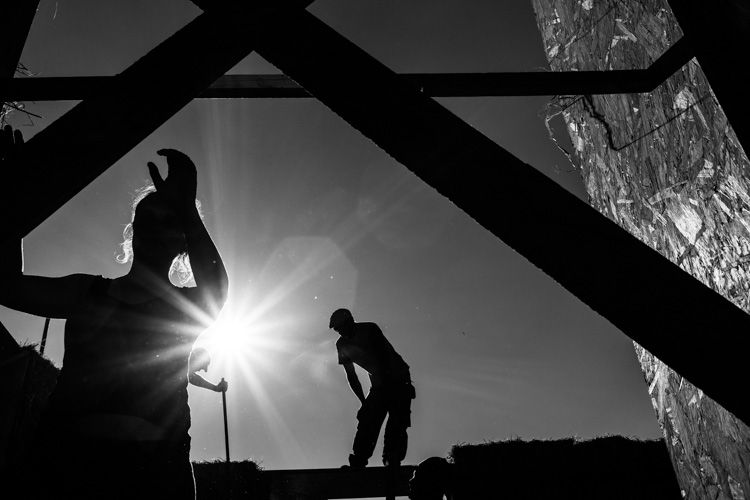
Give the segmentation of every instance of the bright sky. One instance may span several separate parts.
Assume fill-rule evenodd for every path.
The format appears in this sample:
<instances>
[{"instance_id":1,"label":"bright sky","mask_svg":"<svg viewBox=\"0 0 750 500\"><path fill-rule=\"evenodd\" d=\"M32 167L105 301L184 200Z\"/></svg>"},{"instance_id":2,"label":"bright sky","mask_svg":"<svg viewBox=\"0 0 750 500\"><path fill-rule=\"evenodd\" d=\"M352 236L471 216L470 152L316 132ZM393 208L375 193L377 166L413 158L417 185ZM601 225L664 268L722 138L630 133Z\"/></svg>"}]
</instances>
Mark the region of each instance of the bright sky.
<instances>
[{"instance_id":1,"label":"bright sky","mask_svg":"<svg viewBox=\"0 0 750 500\"><path fill-rule=\"evenodd\" d=\"M337 307L349 307L358 320L376 322L411 367L418 395L414 402L407 464L447 454L452 445L518 437L532 439L619 434L644 438L662 437L630 340L314 99L196 101L177 114L26 238L26 273L53 276L81 272L116 277L128 270L114 261L132 194L148 180L146 161L163 162L154 152L164 146L183 150L199 167L199 190L208 228L224 258L231 280L230 297L219 323L242 340L227 351L218 350L207 333L199 340L213 351L209 380L228 379L227 403L232 460L254 459L267 469L339 467L348 460L359 401L348 389L342 368L336 364L335 333L327 329L328 316ZM317 0L308 10L397 72L548 71L530 1L462 0ZM188 0L82 2L42 0L21 61L38 76L116 75L200 13ZM548 98L453 98L439 101L506 149L583 198L580 176L567 162L548 138L541 115ZM221 394L191 387L193 460L224 458ZM73 102L26 103L40 119L16 114L11 122L29 138L73 106ZM0 308L0 319L20 342L40 342L44 320ZM46 352L59 367L62 360L62 321L53 321ZM278 71L253 54L234 69L232 73L274 73ZM497 183L498 197L507 189L528 191L528 204L534 204L534 186L503 186L502 164L486 178ZM549 241L549 252L567 242ZM371 464L379 465L380 445ZM564 224L566 214L550 214Z\"/></svg>"}]
</instances>

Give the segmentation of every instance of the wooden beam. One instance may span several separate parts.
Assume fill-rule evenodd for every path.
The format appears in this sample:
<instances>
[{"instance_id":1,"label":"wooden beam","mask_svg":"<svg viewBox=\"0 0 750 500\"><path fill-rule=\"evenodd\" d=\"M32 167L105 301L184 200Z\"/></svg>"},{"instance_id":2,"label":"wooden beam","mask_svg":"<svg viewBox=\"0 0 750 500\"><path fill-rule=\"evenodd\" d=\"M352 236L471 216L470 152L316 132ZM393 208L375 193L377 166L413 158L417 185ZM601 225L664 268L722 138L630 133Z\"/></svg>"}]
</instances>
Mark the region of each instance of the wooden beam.
<instances>
[{"instance_id":1,"label":"wooden beam","mask_svg":"<svg viewBox=\"0 0 750 500\"><path fill-rule=\"evenodd\" d=\"M0 69L0 81L13 78L17 69L24 46L38 6L39 0L3 0L0 4L0 20L2 20L2 27L0 31ZM18 351L20 348L15 340L2 323L0 323L0 354ZM15 176L5 171L5 181L10 185L15 185ZM0 91L0 105L14 100L4 97Z\"/></svg>"},{"instance_id":2,"label":"wooden beam","mask_svg":"<svg viewBox=\"0 0 750 500\"><path fill-rule=\"evenodd\" d=\"M589 94L609 94L650 92L689 60L691 56L684 43L678 42L649 68L644 70L569 72L472 73L444 74L402 74L401 77L426 95L434 97L570 95ZM54 77L40 78L32 77L12 80L0 80L0 95L5 95L15 101L85 100L94 94L113 77ZM196 98L310 98L310 94L287 76L269 74L265 75L224 75L199 94ZM350 85L357 85L355 75L349 75Z\"/></svg>"},{"instance_id":3,"label":"wooden beam","mask_svg":"<svg viewBox=\"0 0 750 500\"><path fill-rule=\"evenodd\" d=\"M126 70L98 88L96 92L32 138L14 154L0 163L0 171L18 172L20 179L14 185L14 195L0 198L0 211L3 215L3 230L0 234L0 244L24 236L178 111L213 82L250 53L259 39L290 12L306 7L313 0L288 0L282 1L252 2L246 7L228 7L205 12Z\"/></svg>"},{"instance_id":4,"label":"wooden beam","mask_svg":"<svg viewBox=\"0 0 750 500\"><path fill-rule=\"evenodd\" d=\"M694 57L694 53L686 39L682 37L671 45L661 56L650 65L648 69L650 87L649 92L654 90L685 65Z\"/></svg>"},{"instance_id":5,"label":"wooden beam","mask_svg":"<svg viewBox=\"0 0 750 500\"><path fill-rule=\"evenodd\" d=\"M730 382L746 379L746 354L743 347L750 325L749 316L532 167L522 162L308 13L298 11L258 44L257 53L290 77L372 141L605 318L666 363L746 423L750 423L750 400ZM357 75L356 85L352 85L351 75Z\"/></svg>"},{"instance_id":6,"label":"wooden beam","mask_svg":"<svg viewBox=\"0 0 750 500\"><path fill-rule=\"evenodd\" d=\"M13 78L17 67L40 0L3 0L0 4L0 20L2 20L2 27L0 31L0 46L2 50L0 54L0 78ZM5 98L1 92L0 97L1 102L7 102L13 100Z\"/></svg>"},{"instance_id":7,"label":"wooden beam","mask_svg":"<svg viewBox=\"0 0 750 500\"><path fill-rule=\"evenodd\" d=\"M402 466L396 469L381 467L326 469L274 470L262 471L261 480L264 485L263 489L268 493L268 499L318 500L408 496L408 484L416 467L412 466Z\"/></svg>"},{"instance_id":8,"label":"wooden beam","mask_svg":"<svg viewBox=\"0 0 750 500\"><path fill-rule=\"evenodd\" d=\"M688 42L708 80L716 97L746 153L750 153L750 124L747 118L750 114L750 102L747 98L747 88L748 76L747 65L744 61L747 54L747 38L750 31L750 9L746 0L722 0L708 4L700 0L669 0L670 5Z\"/></svg>"},{"instance_id":9,"label":"wooden beam","mask_svg":"<svg viewBox=\"0 0 750 500\"><path fill-rule=\"evenodd\" d=\"M427 95L433 97L523 96L547 95L610 94L648 92L654 88L645 69L631 71L577 72L423 74L402 74L402 78ZM83 100L93 95L113 77L32 77L0 81L0 94L14 101L38 101ZM283 75L224 75L195 97L204 99L263 98L308 98L312 96L287 76ZM352 85L356 85L356 75L347 75Z\"/></svg>"}]
</instances>

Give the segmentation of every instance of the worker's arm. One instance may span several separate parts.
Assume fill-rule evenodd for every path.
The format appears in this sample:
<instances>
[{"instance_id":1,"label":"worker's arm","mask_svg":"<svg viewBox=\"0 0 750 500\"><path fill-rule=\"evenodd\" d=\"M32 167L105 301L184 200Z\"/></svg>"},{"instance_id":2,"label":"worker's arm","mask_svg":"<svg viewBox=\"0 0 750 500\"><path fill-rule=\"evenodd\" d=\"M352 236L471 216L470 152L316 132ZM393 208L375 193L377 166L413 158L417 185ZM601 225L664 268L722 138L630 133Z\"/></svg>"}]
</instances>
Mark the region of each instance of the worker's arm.
<instances>
[{"instance_id":1,"label":"worker's arm","mask_svg":"<svg viewBox=\"0 0 750 500\"><path fill-rule=\"evenodd\" d=\"M217 392L227 392L228 384L223 378L218 384L214 384L207 380L199 374L195 372L188 373L188 380L190 384Z\"/></svg>"},{"instance_id":2,"label":"worker's arm","mask_svg":"<svg viewBox=\"0 0 750 500\"><path fill-rule=\"evenodd\" d=\"M11 237L9 241L0 245L0 305L37 316L52 318L67 318L75 311L80 299L87 291L94 278L90 275L78 274L61 277L48 277L24 275L23 243L21 237ZM0 129L0 173L8 186L13 186L16 178L16 173L8 169L3 160L7 156L17 151L24 143L22 134L8 125Z\"/></svg>"},{"instance_id":3,"label":"worker's arm","mask_svg":"<svg viewBox=\"0 0 750 500\"><path fill-rule=\"evenodd\" d=\"M355 370L353 363L349 362L343 364L349 386L354 393L363 405L365 401L365 396L360 382Z\"/></svg>"},{"instance_id":4,"label":"worker's arm","mask_svg":"<svg viewBox=\"0 0 750 500\"><path fill-rule=\"evenodd\" d=\"M53 318L67 318L76 311L81 299L87 291L95 276L78 274L55 278L23 275L15 272L7 272L0 268L0 304L11 309L42 317Z\"/></svg>"}]
</instances>

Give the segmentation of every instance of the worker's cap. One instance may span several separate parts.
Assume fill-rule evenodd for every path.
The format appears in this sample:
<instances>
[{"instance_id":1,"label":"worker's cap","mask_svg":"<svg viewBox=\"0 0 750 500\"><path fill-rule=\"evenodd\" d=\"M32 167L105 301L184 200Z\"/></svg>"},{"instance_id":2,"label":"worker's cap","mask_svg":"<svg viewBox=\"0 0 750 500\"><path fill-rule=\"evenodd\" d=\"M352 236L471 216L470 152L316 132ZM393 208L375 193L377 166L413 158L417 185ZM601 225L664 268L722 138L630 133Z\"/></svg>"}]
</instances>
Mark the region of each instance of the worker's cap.
<instances>
[{"instance_id":1,"label":"worker's cap","mask_svg":"<svg viewBox=\"0 0 750 500\"><path fill-rule=\"evenodd\" d=\"M331 316L329 323L329 328L334 328L348 321L353 321L353 317L350 311L346 309L336 309Z\"/></svg>"}]
</instances>

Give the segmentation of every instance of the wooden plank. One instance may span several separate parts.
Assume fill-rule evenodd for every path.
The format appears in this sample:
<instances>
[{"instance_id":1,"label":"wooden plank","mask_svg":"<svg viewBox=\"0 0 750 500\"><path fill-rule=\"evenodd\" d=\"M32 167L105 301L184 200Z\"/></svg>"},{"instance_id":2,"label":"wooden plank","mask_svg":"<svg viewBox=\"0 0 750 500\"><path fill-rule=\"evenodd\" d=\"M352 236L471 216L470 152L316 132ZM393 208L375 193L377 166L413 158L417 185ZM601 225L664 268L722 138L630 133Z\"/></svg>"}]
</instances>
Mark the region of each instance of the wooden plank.
<instances>
[{"instance_id":1,"label":"wooden plank","mask_svg":"<svg viewBox=\"0 0 750 500\"><path fill-rule=\"evenodd\" d=\"M659 58L652 63L648 69L651 87L648 91L653 91L667 79L680 69L694 57L694 53L686 39L682 37L671 45Z\"/></svg>"},{"instance_id":2,"label":"wooden plank","mask_svg":"<svg viewBox=\"0 0 750 500\"><path fill-rule=\"evenodd\" d=\"M43 221L212 83L251 52L258 40L290 12L307 6L313 0L288 0L281 2L252 2L248 7L224 7L205 12L123 72L98 88L97 92L33 137L15 153L0 164L0 170L18 172L20 179L14 186L14 195L0 198L0 210L4 215L0 244L24 236Z\"/></svg>"},{"instance_id":3,"label":"wooden plank","mask_svg":"<svg viewBox=\"0 0 750 500\"><path fill-rule=\"evenodd\" d=\"M633 71L583 72L473 73L449 74L402 74L402 78L430 97L524 96L545 95L609 94L647 92L655 88L646 69ZM25 101L82 100L94 95L102 85L106 85L111 77L33 77L0 82L0 95L8 96L8 100ZM288 77L284 75L226 75L221 77L195 98L310 98L310 94ZM347 75L351 84L356 85L355 75Z\"/></svg>"},{"instance_id":4,"label":"wooden plank","mask_svg":"<svg viewBox=\"0 0 750 500\"><path fill-rule=\"evenodd\" d=\"M381 467L326 469L272 470L261 472L261 480L268 492L268 498L273 500L282 499L309 500L406 496L408 492L408 483L414 472L415 466L402 466L396 469Z\"/></svg>"},{"instance_id":5,"label":"wooden plank","mask_svg":"<svg viewBox=\"0 0 750 500\"><path fill-rule=\"evenodd\" d=\"M649 68L645 70L611 71L494 73L420 74L402 74L401 77L426 95L433 97L508 96L610 94L650 92L690 59L686 44L678 42ZM113 77L56 77L38 78L34 77L4 81L0 80L0 95L6 95L13 101L82 100L93 95ZM261 74L257 75L224 75L195 97L200 98L310 98L310 94L286 75ZM348 79L352 85L357 85L355 76L349 74Z\"/></svg>"},{"instance_id":6,"label":"wooden plank","mask_svg":"<svg viewBox=\"0 0 750 500\"><path fill-rule=\"evenodd\" d=\"M750 326L750 317L571 194L543 174L519 160L309 14L301 12L289 17L282 27L260 42L257 52L297 82L376 144L605 318L665 362L746 423L750 423L750 401L727 381L743 380L746 375L743 345ZM359 74L356 87L347 77Z\"/></svg>"}]
</instances>

